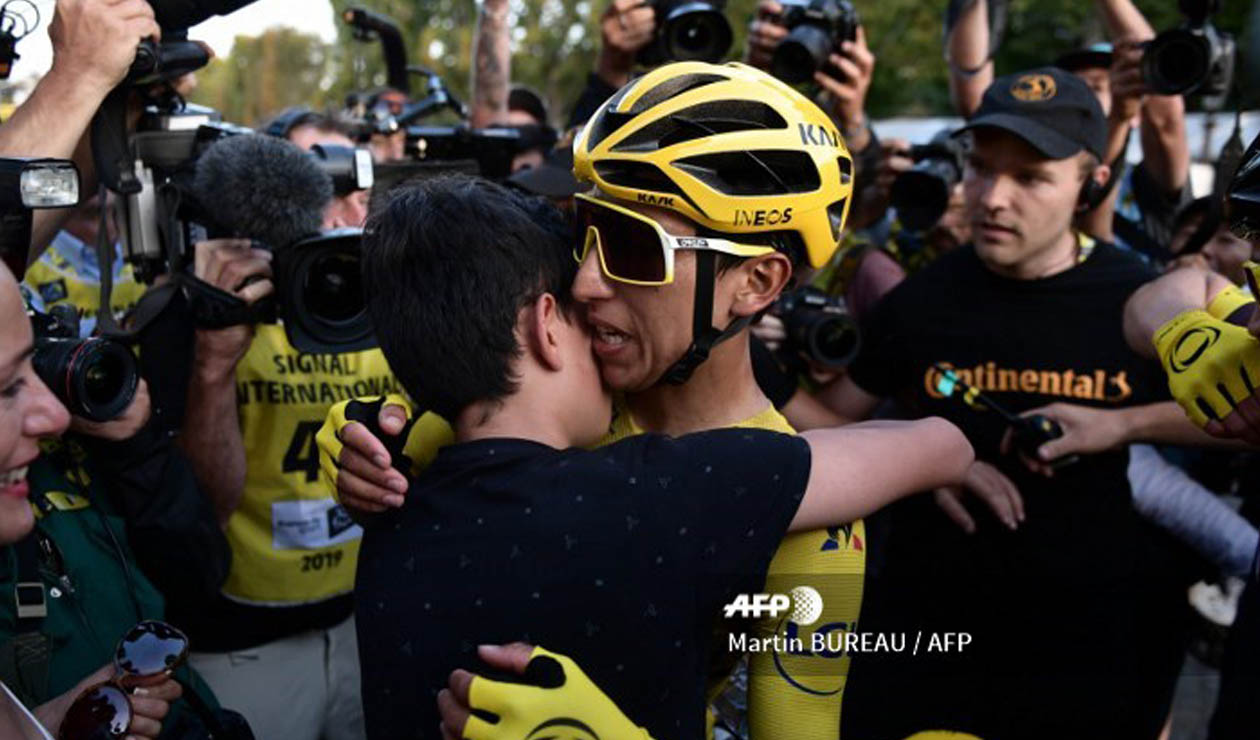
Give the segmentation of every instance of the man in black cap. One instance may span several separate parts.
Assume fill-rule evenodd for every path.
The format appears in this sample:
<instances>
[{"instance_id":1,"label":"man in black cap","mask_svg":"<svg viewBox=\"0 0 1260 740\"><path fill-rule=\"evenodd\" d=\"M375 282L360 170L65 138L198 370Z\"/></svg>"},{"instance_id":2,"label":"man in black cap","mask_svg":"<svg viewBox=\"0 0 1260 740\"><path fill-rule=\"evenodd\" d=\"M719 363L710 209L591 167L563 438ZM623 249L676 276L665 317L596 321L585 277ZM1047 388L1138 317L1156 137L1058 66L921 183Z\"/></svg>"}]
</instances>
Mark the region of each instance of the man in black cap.
<instances>
[{"instance_id":1,"label":"man in black cap","mask_svg":"<svg viewBox=\"0 0 1260 740\"><path fill-rule=\"evenodd\" d=\"M1123 340L1122 308L1127 297L1154 275L1135 254L1077 232L1072 219L1107 180L1105 116L1094 93L1078 77L1054 67L997 78L964 130L973 138L963 184L973 240L905 280L878 304L864 326L865 344L849 373L822 392L831 407L854 420L869 416L883 398L896 398L910 415L942 414L964 430L978 454L964 489L934 491L890 508L884 562L869 571L859 632L904 633L920 647L902 654L856 653L845 692L841 738L899 740L926 729L968 732L986 739L1051 737L1155 738L1168 712L1165 688L1150 680L1151 643L1161 626L1147 608L1165 544L1140 520L1130 500L1127 447L1093 450L1047 475L1032 472L1011 447L1012 423L994 410L982 411L962 400L958 380L1016 415L1060 401L1169 422L1166 390L1157 365L1132 353ZM1043 471L1050 466L1035 443L1022 446ZM970 633L971 643L960 651L949 633ZM1172 427L1192 439L1196 431L1186 422ZM979 498L1005 514L989 516Z\"/></svg>"}]
</instances>

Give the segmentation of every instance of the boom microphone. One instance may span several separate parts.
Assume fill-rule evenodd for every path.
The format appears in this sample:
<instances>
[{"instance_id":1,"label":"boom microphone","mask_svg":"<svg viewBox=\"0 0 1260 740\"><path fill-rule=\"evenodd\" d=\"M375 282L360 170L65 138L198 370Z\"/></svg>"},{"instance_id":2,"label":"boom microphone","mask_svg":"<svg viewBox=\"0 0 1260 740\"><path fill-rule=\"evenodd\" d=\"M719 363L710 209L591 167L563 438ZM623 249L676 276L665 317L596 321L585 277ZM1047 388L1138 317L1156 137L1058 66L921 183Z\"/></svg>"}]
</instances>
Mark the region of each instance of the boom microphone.
<instances>
[{"instance_id":1,"label":"boom microphone","mask_svg":"<svg viewBox=\"0 0 1260 740\"><path fill-rule=\"evenodd\" d=\"M255 1L253 0L148 0L153 8L157 22L163 30L174 29L186 29L216 15L226 15Z\"/></svg>"},{"instance_id":2,"label":"boom microphone","mask_svg":"<svg viewBox=\"0 0 1260 740\"><path fill-rule=\"evenodd\" d=\"M333 182L316 161L292 143L279 138L257 134L226 137L209 146L197 162L192 191L205 216L212 236L233 236L254 239L274 249L282 248L320 231L324 209L333 197Z\"/></svg>"}]
</instances>

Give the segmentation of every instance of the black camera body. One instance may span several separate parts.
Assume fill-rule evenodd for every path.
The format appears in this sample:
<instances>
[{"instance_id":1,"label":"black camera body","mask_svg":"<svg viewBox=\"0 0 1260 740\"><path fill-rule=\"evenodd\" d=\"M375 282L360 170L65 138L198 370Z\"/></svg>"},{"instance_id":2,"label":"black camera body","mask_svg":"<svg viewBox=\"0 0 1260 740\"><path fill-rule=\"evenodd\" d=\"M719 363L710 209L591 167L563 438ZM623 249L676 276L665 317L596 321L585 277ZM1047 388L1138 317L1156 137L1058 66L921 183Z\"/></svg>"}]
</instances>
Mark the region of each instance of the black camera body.
<instances>
[{"instance_id":1,"label":"black camera body","mask_svg":"<svg viewBox=\"0 0 1260 740\"><path fill-rule=\"evenodd\" d=\"M1180 7L1187 20L1177 28L1161 32L1144 50L1141 66L1144 81L1153 92L1164 95L1177 95L1194 94L1205 97L1215 97L1227 94L1232 83L1236 56L1236 43L1232 35L1219 31L1210 21L1219 8L1219 0L1181 0Z\"/></svg>"},{"instance_id":2,"label":"black camera body","mask_svg":"<svg viewBox=\"0 0 1260 740\"><path fill-rule=\"evenodd\" d=\"M516 154L544 145L544 141L531 137L525 127L502 127L473 129L465 125L453 126L412 126L407 128L406 151L415 162L449 163L455 171L461 170L470 163L475 163L477 174L490 179L503 179L510 175L512 161Z\"/></svg>"},{"instance_id":3,"label":"black camera body","mask_svg":"<svg viewBox=\"0 0 1260 740\"><path fill-rule=\"evenodd\" d=\"M75 308L59 304L48 313L28 312L35 338L32 364L39 377L73 415L92 421L103 422L117 418L129 407L136 393L140 375L135 356L126 345L110 339L98 337L80 338L78 317Z\"/></svg>"},{"instance_id":4,"label":"black camera body","mask_svg":"<svg viewBox=\"0 0 1260 740\"><path fill-rule=\"evenodd\" d=\"M929 143L912 146L908 156L916 162L912 168L902 173L895 179L891 189L891 201L903 226L914 232L928 231L946 212L953 188L962 180L965 163L964 147L958 139L952 137L949 130L936 135Z\"/></svg>"},{"instance_id":5,"label":"black camera body","mask_svg":"<svg viewBox=\"0 0 1260 740\"><path fill-rule=\"evenodd\" d=\"M829 368L840 368L849 364L856 356L860 347L860 336L857 324L849 314L842 298L834 297L815 287L807 285L781 295L776 304L775 311L784 324L787 336L784 348L789 355L802 354L816 365Z\"/></svg>"},{"instance_id":6,"label":"black camera body","mask_svg":"<svg viewBox=\"0 0 1260 740\"><path fill-rule=\"evenodd\" d=\"M860 18L852 3L847 0L784 0L779 23L790 32L779 44L772 58L771 71L774 76L790 84L799 84L812 80L816 72L824 70L838 79L843 77L828 61L831 54L838 50L843 41L856 41Z\"/></svg>"},{"instance_id":7,"label":"black camera body","mask_svg":"<svg viewBox=\"0 0 1260 740\"><path fill-rule=\"evenodd\" d=\"M726 57L733 40L732 29L724 14L726 0L653 0L649 3L655 12L657 31L652 41L638 53L636 61L645 66L652 67L674 61L701 61L716 63Z\"/></svg>"}]
</instances>

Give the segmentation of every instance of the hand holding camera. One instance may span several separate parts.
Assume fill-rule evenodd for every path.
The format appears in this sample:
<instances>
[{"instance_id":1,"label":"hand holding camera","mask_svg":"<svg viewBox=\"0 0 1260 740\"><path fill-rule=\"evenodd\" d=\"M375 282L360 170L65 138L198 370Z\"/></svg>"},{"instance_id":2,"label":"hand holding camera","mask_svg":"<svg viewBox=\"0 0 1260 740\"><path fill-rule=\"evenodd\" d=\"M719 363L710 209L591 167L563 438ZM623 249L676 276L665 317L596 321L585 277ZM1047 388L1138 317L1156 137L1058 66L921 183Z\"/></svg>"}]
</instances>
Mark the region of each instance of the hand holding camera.
<instances>
[{"instance_id":1,"label":"hand holding camera","mask_svg":"<svg viewBox=\"0 0 1260 740\"><path fill-rule=\"evenodd\" d=\"M125 78L136 55L139 43L146 38L160 38L161 33L152 7L147 0L58 0L55 15L48 29L54 51L52 72L66 75L68 79L78 80L78 85L98 90L102 96Z\"/></svg>"},{"instance_id":2,"label":"hand holding camera","mask_svg":"<svg viewBox=\"0 0 1260 740\"><path fill-rule=\"evenodd\" d=\"M81 434L107 441L119 442L131 439L145 427L151 416L151 403L146 381L140 378L130 404L116 418L106 421L97 421L78 416L72 416L70 429Z\"/></svg>"},{"instance_id":3,"label":"hand holding camera","mask_svg":"<svg viewBox=\"0 0 1260 740\"><path fill-rule=\"evenodd\" d=\"M254 247L248 239L212 239L195 244L194 274L198 279L251 305L274 293L271 264L272 256L270 251ZM231 373L248 348L253 332L252 325L238 324L220 329L198 329L197 334L197 363L200 369L224 373Z\"/></svg>"},{"instance_id":4,"label":"hand holding camera","mask_svg":"<svg viewBox=\"0 0 1260 740\"><path fill-rule=\"evenodd\" d=\"M1117 122L1132 122L1139 114L1143 100L1150 91L1142 70L1142 61L1147 40L1127 38L1117 40L1113 45L1113 60L1110 70L1110 83L1112 99L1110 118Z\"/></svg>"},{"instance_id":5,"label":"hand holding camera","mask_svg":"<svg viewBox=\"0 0 1260 740\"><path fill-rule=\"evenodd\" d=\"M858 151L864 149L870 138L865 119L865 99L871 85L876 58L867 46L864 29L859 25L854 39L841 41L838 52L832 52L827 58L827 65L814 73L813 79L827 94L830 100L832 115L839 124L851 150Z\"/></svg>"}]
</instances>

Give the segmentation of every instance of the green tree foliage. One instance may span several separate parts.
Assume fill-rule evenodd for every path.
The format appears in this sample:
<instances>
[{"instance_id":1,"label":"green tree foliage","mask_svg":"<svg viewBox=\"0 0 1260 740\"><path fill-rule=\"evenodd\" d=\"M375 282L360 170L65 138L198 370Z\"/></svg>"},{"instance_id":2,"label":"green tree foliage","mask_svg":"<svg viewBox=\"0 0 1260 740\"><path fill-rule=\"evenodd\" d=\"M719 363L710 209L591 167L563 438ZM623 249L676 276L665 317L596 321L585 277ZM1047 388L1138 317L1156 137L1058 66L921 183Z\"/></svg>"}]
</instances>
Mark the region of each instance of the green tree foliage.
<instances>
[{"instance_id":1,"label":"green tree foliage","mask_svg":"<svg viewBox=\"0 0 1260 740\"><path fill-rule=\"evenodd\" d=\"M330 46L295 31L272 30L259 37L239 37L230 59L212 62L194 99L221 109L234 121L256 122L288 105L304 102L317 105L342 103L349 92L373 90L386 82L379 44L355 41L346 25L338 23L338 41ZM872 116L950 114L942 51L942 21L946 0L855 0L878 64L867 105ZM511 0L512 80L535 88L549 100L557 123L579 94L594 63L600 39L599 19L609 0ZM452 91L465 100L469 97L471 58L477 11L475 0L332 0L336 14L355 4L391 16L400 26L411 62L438 71ZM1007 34L996 60L999 74L1049 63L1059 54L1085 42L1102 39L1102 28L1091 0L1010 0ZM1252 0L1225 0L1216 24L1238 36L1243 89L1260 90L1260 80L1249 74L1257 46L1241 36L1253 4ZM728 0L727 13L736 34L731 57L739 59L757 0ZM1175 0L1138 0L1138 4L1156 29L1170 28L1181 21ZM413 94L424 93L422 79L413 77Z\"/></svg>"},{"instance_id":2,"label":"green tree foliage","mask_svg":"<svg viewBox=\"0 0 1260 740\"><path fill-rule=\"evenodd\" d=\"M227 57L214 59L207 68L198 73L198 86L191 97L193 101L219 109L227 120L251 125L261 123L284 108L301 104L320 106L330 102L329 94L336 74L336 48L325 43L317 36L282 27L265 30L260 36L237 36L231 54Z\"/></svg>"}]
</instances>

